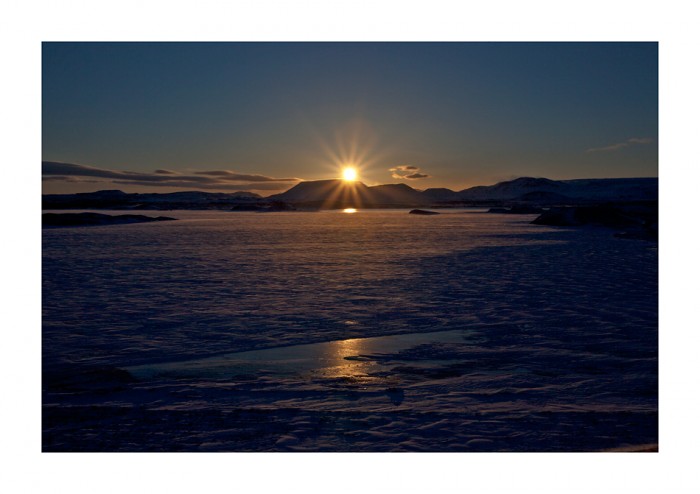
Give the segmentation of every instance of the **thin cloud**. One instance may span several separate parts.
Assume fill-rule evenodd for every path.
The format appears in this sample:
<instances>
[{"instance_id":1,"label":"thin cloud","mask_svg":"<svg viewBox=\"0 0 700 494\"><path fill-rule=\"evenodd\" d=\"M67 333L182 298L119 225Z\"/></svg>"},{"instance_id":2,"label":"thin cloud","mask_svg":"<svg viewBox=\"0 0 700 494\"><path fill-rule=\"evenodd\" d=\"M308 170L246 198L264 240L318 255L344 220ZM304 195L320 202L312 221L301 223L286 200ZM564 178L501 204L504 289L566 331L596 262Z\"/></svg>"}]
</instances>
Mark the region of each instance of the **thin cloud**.
<instances>
[{"instance_id":1,"label":"thin cloud","mask_svg":"<svg viewBox=\"0 0 700 494\"><path fill-rule=\"evenodd\" d=\"M640 145L649 144L655 141L651 138L634 138L634 137L622 142L602 147L594 148L590 148L586 150L587 153L594 152L610 152L615 151L634 145Z\"/></svg>"},{"instance_id":2,"label":"thin cloud","mask_svg":"<svg viewBox=\"0 0 700 494\"><path fill-rule=\"evenodd\" d=\"M642 144L648 144L653 142L654 140L651 138L631 138L627 141L631 143Z\"/></svg>"},{"instance_id":3,"label":"thin cloud","mask_svg":"<svg viewBox=\"0 0 700 494\"><path fill-rule=\"evenodd\" d=\"M396 172L411 171L415 171L419 170L419 168L415 166L411 165L400 165L402 166L397 166L389 169L389 171Z\"/></svg>"},{"instance_id":4,"label":"thin cloud","mask_svg":"<svg viewBox=\"0 0 700 494\"><path fill-rule=\"evenodd\" d=\"M53 175L49 176L43 176L41 181L48 182L60 182L81 183L100 183L100 180L93 180L70 176Z\"/></svg>"},{"instance_id":5,"label":"thin cloud","mask_svg":"<svg viewBox=\"0 0 700 494\"><path fill-rule=\"evenodd\" d=\"M279 190L290 187L288 182L295 182L300 180L295 178L277 178L254 174L244 174L226 170L195 172L190 175L162 169L157 170L153 173L145 173L126 171L118 171L77 164L42 161L42 175L44 180L51 181L65 181L69 182L84 181L88 178L97 178L117 184L128 185L160 186L169 187L207 189L238 190Z\"/></svg>"},{"instance_id":6,"label":"thin cloud","mask_svg":"<svg viewBox=\"0 0 700 494\"><path fill-rule=\"evenodd\" d=\"M300 181L296 178L275 178L252 174L242 174L225 170L216 170L212 171L199 171L194 174L201 175L212 176L225 178L229 180L244 181L267 182L281 182Z\"/></svg>"},{"instance_id":7,"label":"thin cloud","mask_svg":"<svg viewBox=\"0 0 700 494\"><path fill-rule=\"evenodd\" d=\"M238 184L234 183L201 183L193 184L187 181L153 182L131 181L126 181L116 180L111 183L121 185L133 185L155 187L163 187L190 188L195 187L199 190L228 190L237 191L260 190L284 190L290 187L288 183L278 183L270 182Z\"/></svg>"},{"instance_id":8,"label":"thin cloud","mask_svg":"<svg viewBox=\"0 0 700 494\"><path fill-rule=\"evenodd\" d=\"M425 178L429 178L430 175L423 173L419 173L420 169L419 167L411 165L401 165L389 169L388 171L392 172L392 178L401 180L406 179L412 180ZM407 173L412 172L414 173Z\"/></svg>"}]
</instances>

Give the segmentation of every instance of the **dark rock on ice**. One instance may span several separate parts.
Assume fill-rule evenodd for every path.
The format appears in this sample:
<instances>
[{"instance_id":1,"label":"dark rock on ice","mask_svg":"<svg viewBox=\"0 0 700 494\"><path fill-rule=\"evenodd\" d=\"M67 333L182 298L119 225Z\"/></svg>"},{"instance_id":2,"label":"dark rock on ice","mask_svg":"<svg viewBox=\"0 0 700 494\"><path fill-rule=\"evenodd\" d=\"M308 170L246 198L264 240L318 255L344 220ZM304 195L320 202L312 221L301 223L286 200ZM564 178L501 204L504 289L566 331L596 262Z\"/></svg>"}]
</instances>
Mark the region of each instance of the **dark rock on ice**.
<instances>
[{"instance_id":1,"label":"dark rock on ice","mask_svg":"<svg viewBox=\"0 0 700 494\"><path fill-rule=\"evenodd\" d=\"M371 357L363 355L351 355L353 356L348 356L344 357L345 360L363 362L371 361L373 360Z\"/></svg>"},{"instance_id":2,"label":"dark rock on ice","mask_svg":"<svg viewBox=\"0 0 700 494\"><path fill-rule=\"evenodd\" d=\"M642 225L644 220L632 212L626 210L621 207L603 205L605 206L577 207L570 207L554 208L543 213L531 223L535 224L555 226L569 226L596 225L619 228Z\"/></svg>"},{"instance_id":3,"label":"dark rock on ice","mask_svg":"<svg viewBox=\"0 0 700 494\"><path fill-rule=\"evenodd\" d=\"M528 205L513 205L510 209L504 208L493 208L489 209L488 213L509 214L539 214L543 213L543 209L541 208Z\"/></svg>"},{"instance_id":4,"label":"dark rock on ice","mask_svg":"<svg viewBox=\"0 0 700 494\"><path fill-rule=\"evenodd\" d=\"M297 209L293 206L282 201L273 201L270 203L251 203L234 205L230 211L247 212L251 211L256 212L273 212L296 211Z\"/></svg>"},{"instance_id":5,"label":"dark rock on ice","mask_svg":"<svg viewBox=\"0 0 700 494\"><path fill-rule=\"evenodd\" d=\"M247 212L254 211L252 212L262 211L266 208L262 205L257 203L245 203L241 204L237 204L233 206L230 210L240 212Z\"/></svg>"},{"instance_id":6,"label":"dark rock on ice","mask_svg":"<svg viewBox=\"0 0 700 494\"><path fill-rule=\"evenodd\" d=\"M616 233L614 236L618 238L636 240L645 240L654 242L658 241L658 225L652 225L647 227L641 228L632 229L624 232Z\"/></svg>"},{"instance_id":7,"label":"dark rock on ice","mask_svg":"<svg viewBox=\"0 0 700 494\"><path fill-rule=\"evenodd\" d=\"M268 207L263 210L269 212L295 211L297 209L288 203L281 201L272 201Z\"/></svg>"},{"instance_id":8,"label":"dark rock on ice","mask_svg":"<svg viewBox=\"0 0 700 494\"><path fill-rule=\"evenodd\" d=\"M435 215L440 214L440 213L432 211L423 210L419 209L414 209L410 211L409 210L409 214L422 215Z\"/></svg>"},{"instance_id":9,"label":"dark rock on ice","mask_svg":"<svg viewBox=\"0 0 700 494\"><path fill-rule=\"evenodd\" d=\"M42 227L63 227L86 226L96 226L150 222L175 220L176 219L164 216L156 217L152 217L140 215L110 215L95 213L44 213L42 216Z\"/></svg>"},{"instance_id":10,"label":"dark rock on ice","mask_svg":"<svg viewBox=\"0 0 700 494\"><path fill-rule=\"evenodd\" d=\"M531 223L536 224L554 226L572 226L595 225L624 230L614 236L620 238L650 240L654 241L658 240L658 203L645 204L607 205L580 207L570 207L554 208L542 214Z\"/></svg>"},{"instance_id":11,"label":"dark rock on ice","mask_svg":"<svg viewBox=\"0 0 700 494\"><path fill-rule=\"evenodd\" d=\"M44 389L50 392L67 392L76 393L103 392L114 391L123 389L128 385L136 381L126 370L110 367L100 367L77 366L58 369L51 369L43 374L43 385Z\"/></svg>"}]
</instances>

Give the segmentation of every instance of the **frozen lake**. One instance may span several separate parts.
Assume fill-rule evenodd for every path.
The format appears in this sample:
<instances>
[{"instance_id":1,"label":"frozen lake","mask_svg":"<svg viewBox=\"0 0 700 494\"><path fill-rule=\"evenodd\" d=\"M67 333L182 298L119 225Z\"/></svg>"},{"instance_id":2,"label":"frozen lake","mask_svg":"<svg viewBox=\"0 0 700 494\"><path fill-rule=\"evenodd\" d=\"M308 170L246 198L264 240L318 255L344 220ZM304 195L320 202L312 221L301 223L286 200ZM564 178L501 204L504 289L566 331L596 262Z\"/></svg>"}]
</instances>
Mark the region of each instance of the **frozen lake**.
<instances>
[{"instance_id":1,"label":"frozen lake","mask_svg":"<svg viewBox=\"0 0 700 494\"><path fill-rule=\"evenodd\" d=\"M180 218L175 222L43 230L44 450L405 451L590 451L657 443L657 339L658 255L655 243L617 239L606 229L556 229L528 224L534 217L451 210L436 216L409 216L406 211L373 210L348 214L337 211L310 213L144 212Z\"/></svg>"}]
</instances>

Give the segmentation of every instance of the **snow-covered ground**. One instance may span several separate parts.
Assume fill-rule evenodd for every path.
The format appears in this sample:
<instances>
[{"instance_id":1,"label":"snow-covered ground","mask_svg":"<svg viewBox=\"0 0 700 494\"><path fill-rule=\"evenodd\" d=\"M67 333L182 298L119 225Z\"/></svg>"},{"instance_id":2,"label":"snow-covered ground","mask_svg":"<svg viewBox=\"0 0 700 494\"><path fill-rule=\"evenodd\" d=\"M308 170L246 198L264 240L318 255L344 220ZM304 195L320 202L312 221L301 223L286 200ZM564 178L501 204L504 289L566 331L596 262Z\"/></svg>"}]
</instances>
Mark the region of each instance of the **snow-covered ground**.
<instances>
[{"instance_id":1,"label":"snow-covered ground","mask_svg":"<svg viewBox=\"0 0 700 494\"><path fill-rule=\"evenodd\" d=\"M44 450L282 451L591 451L644 446L657 443L657 327L658 263L655 243L616 239L608 229L557 229L528 224L532 217L458 212L426 217L408 215L406 211L371 211L352 214L331 211L316 213L271 213L171 212L178 222L43 231Z\"/></svg>"}]
</instances>

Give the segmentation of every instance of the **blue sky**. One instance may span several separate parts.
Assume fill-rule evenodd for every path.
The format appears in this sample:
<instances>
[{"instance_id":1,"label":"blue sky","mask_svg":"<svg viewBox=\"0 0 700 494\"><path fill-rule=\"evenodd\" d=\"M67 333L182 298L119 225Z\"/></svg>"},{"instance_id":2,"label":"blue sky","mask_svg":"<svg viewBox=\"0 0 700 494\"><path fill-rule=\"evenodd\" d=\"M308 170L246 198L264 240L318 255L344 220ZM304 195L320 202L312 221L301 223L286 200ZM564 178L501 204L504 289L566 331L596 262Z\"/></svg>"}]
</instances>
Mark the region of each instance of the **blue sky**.
<instances>
[{"instance_id":1,"label":"blue sky","mask_svg":"<svg viewBox=\"0 0 700 494\"><path fill-rule=\"evenodd\" d=\"M289 188L296 179L312 180L338 177L342 164L353 163L360 169L360 179L368 184L404 182L416 188L447 187L455 190L522 176L541 176L553 179L656 176L658 171L658 54L656 43L43 43L42 80L42 151L44 164L44 192L72 192L114 188L133 192L187 190L253 190L265 195Z\"/></svg>"}]
</instances>

